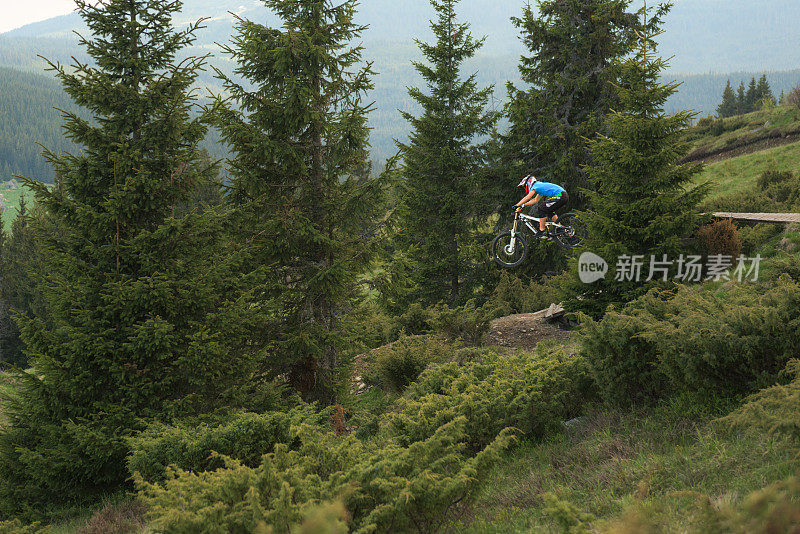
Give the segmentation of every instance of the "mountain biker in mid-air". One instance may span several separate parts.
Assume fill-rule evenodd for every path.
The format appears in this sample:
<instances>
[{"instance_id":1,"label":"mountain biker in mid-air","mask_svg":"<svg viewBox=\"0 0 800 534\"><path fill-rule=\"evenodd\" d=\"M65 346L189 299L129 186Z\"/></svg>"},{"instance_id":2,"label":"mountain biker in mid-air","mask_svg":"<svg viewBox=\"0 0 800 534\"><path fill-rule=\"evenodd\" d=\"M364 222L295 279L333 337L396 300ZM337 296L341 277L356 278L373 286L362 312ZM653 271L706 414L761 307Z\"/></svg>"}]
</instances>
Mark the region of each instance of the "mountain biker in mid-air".
<instances>
[{"instance_id":1,"label":"mountain biker in mid-air","mask_svg":"<svg viewBox=\"0 0 800 534\"><path fill-rule=\"evenodd\" d=\"M518 212L528 205L537 205L537 212L534 216L540 218L539 231L534 236L540 239L544 239L549 238L546 225L548 218L552 218L552 222L557 222L558 218L557 211L565 207L569 202L569 196L566 190L562 187L556 184L540 181L532 175L528 175L519 183L518 187L525 187L526 195L523 199L514 206ZM543 204L538 204L543 200Z\"/></svg>"}]
</instances>

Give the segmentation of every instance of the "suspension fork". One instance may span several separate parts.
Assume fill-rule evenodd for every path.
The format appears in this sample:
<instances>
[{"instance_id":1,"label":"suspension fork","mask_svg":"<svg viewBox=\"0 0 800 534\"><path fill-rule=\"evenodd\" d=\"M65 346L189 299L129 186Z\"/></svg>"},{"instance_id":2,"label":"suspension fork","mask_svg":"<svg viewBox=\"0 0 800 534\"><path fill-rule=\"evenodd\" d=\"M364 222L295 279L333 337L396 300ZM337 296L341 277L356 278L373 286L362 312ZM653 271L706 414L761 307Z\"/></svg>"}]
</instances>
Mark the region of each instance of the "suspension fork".
<instances>
[{"instance_id":1,"label":"suspension fork","mask_svg":"<svg viewBox=\"0 0 800 534\"><path fill-rule=\"evenodd\" d=\"M519 223L520 219L519 212L516 212L514 222L511 231L510 251L513 255L515 249Z\"/></svg>"}]
</instances>

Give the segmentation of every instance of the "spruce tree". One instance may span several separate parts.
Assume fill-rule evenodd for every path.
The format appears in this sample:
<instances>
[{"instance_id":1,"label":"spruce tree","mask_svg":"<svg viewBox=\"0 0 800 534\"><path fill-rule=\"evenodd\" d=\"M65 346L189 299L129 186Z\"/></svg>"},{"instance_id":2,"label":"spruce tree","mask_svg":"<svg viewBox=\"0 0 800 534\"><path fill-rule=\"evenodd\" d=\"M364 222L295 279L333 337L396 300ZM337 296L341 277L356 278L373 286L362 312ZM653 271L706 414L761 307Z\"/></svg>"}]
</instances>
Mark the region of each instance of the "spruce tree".
<instances>
[{"instance_id":1,"label":"spruce tree","mask_svg":"<svg viewBox=\"0 0 800 534\"><path fill-rule=\"evenodd\" d=\"M747 112L747 102L746 91L744 81L742 81L739 86L736 99L737 103L737 115L741 115Z\"/></svg>"},{"instance_id":2,"label":"spruce tree","mask_svg":"<svg viewBox=\"0 0 800 534\"><path fill-rule=\"evenodd\" d=\"M766 104L767 105L775 105L776 101L770 85L767 79L766 73L762 75L757 84L756 90L757 98L757 106L759 109Z\"/></svg>"},{"instance_id":3,"label":"spruce tree","mask_svg":"<svg viewBox=\"0 0 800 534\"><path fill-rule=\"evenodd\" d=\"M706 187L686 188L701 169L700 165L679 163L689 150L682 138L683 130L688 127L694 114L686 112L670 114L664 112L665 103L678 87L676 83L660 84L659 78L666 65L665 61L655 55L654 31L642 33L640 46L635 56L620 63L620 80L617 90L620 100L620 108L608 117L609 134L590 142L590 149L594 163L586 169L596 188L590 195L592 209L584 214L589 233L582 250L595 253L609 262L610 270L606 278L589 285L579 281L577 259L571 265L576 276L566 286L567 307L572 310L580 310L596 317L602 315L608 304L629 302L661 281L646 282L651 259L677 261L682 251L681 240L696 229L701 219L698 205L706 193ZM615 266L620 258L640 256L644 263L642 280L616 280ZM674 265L669 272L675 274Z\"/></svg>"},{"instance_id":4,"label":"spruce tree","mask_svg":"<svg viewBox=\"0 0 800 534\"><path fill-rule=\"evenodd\" d=\"M372 88L370 63L362 64L362 47L352 45L365 28L355 23L356 2L324 0L265 0L264 4L281 18L282 29L272 28L240 18L232 43L222 48L236 62L235 79L218 72L229 98L217 97L214 119L224 141L232 148L230 194L234 211L231 220L239 250L246 292L252 303L250 321L257 325L247 337L248 345L265 347L270 357L262 363L271 374L284 375L307 398L331 402L335 395L336 375L343 339L336 320L358 288L358 278L371 262L375 231L369 224L380 202L380 180L364 179L362 170L368 167L368 130L365 119L372 105L364 100L365 93Z\"/></svg>"},{"instance_id":5,"label":"spruce tree","mask_svg":"<svg viewBox=\"0 0 800 534\"><path fill-rule=\"evenodd\" d=\"M732 88L730 81L729 79L724 90L721 103L717 109L717 113L720 118L730 117L736 115L737 111L737 105L736 96Z\"/></svg>"},{"instance_id":6,"label":"spruce tree","mask_svg":"<svg viewBox=\"0 0 800 534\"><path fill-rule=\"evenodd\" d=\"M15 326L11 319L7 299L3 293L3 288L7 282L5 257L8 237L2 224L0 222L0 371L11 364L17 363L12 355L14 340L19 337Z\"/></svg>"},{"instance_id":7,"label":"spruce tree","mask_svg":"<svg viewBox=\"0 0 800 534\"><path fill-rule=\"evenodd\" d=\"M455 10L459 0L431 0L437 17L431 21L436 43L416 42L427 61L413 64L426 83L426 89L412 88L408 94L422 107L420 116L402 113L412 128L408 144L399 144L404 161L401 171L403 180L399 195L397 213L399 231L393 239L412 267L409 273L413 281L413 291L406 296L407 301L418 301L430 306L444 299L452 304L469 298L482 257L474 253L474 244L478 239L478 230L488 217L492 208L480 183L481 169L486 160L486 146L476 142L476 138L489 133L498 120L498 113L486 110L493 88L478 89L475 73L463 79L461 72L464 62L473 56L484 42L473 38L466 23L458 22Z\"/></svg>"},{"instance_id":8,"label":"spruce tree","mask_svg":"<svg viewBox=\"0 0 800 534\"><path fill-rule=\"evenodd\" d=\"M574 208L584 206L582 189L589 186L584 167L590 160L586 139L594 139L604 128L605 115L615 106L617 99L612 84L615 80L612 63L629 54L635 43L633 31L640 28L636 15L627 11L631 2L627 0L539 0L538 15L531 5L526 6L521 17L512 20L520 31L529 55L523 56L519 69L523 82L529 85L529 89L519 89L509 84L508 116L511 125L504 143L516 178L530 173L550 179L569 190ZM512 177L508 177L500 194L507 201L520 194ZM660 14L666 13L666 6Z\"/></svg>"},{"instance_id":9,"label":"spruce tree","mask_svg":"<svg viewBox=\"0 0 800 534\"><path fill-rule=\"evenodd\" d=\"M757 89L757 83L754 76L752 78L745 95L744 104L744 113L748 113L752 112L756 110L759 97Z\"/></svg>"},{"instance_id":10,"label":"spruce tree","mask_svg":"<svg viewBox=\"0 0 800 534\"><path fill-rule=\"evenodd\" d=\"M191 116L194 101L190 91L204 58L177 59L194 40L197 23L181 31L172 27L172 16L180 10L181 2L173 0L111 0L99 3L77 0L78 8L92 35L80 39L93 61L89 64L50 65L71 98L93 116L89 121L74 113L64 113L66 135L82 147L79 154L46 153L60 179L54 189L27 179L46 215L35 222L36 237L45 254L38 287L46 297L50 321L38 316L17 318L33 371L18 375L19 392L3 406L10 423L0 435L0 514L19 513L37 516L58 506L80 505L120 488L129 476L126 469L127 438L154 419L175 417L222 408L251 375L250 364L226 350L240 333L233 323L218 328L218 310L227 303L225 274L210 259L219 219L193 214L181 219L169 218L176 204L184 200L194 178L190 173L205 128Z\"/></svg>"},{"instance_id":11,"label":"spruce tree","mask_svg":"<svg viewBox=\"0 0 800 534\"><path fill-rule=\"evenodd\" d=\"M4 239L0 259L0 300L4 309L0 337L0 361L24 368L27 364L27 358L24 351L25 345L20 338L20 333L13 316L20 312L30 317L38 316L46 319L47 307L41 291L37 287L35 275L44 271L42 253L37 243L31 223L34 217L42 217L41 210L34 214L29 211L24 193L20 198L20 204L18 213L11 225L11 230L7 235L3 232Z\"/></svg>"}]
</instances>

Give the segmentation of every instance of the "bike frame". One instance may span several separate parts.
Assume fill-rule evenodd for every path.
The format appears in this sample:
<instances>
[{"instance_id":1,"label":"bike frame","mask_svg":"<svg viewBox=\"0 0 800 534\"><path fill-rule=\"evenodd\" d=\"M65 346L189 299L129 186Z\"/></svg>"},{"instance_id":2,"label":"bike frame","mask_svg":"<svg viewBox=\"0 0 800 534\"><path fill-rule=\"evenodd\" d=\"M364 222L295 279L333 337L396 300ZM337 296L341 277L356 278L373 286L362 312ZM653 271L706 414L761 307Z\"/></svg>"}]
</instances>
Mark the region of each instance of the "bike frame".
<instances>
[{"instance_id":1,"label":"bike frame","mask_svg":"<svg viewBox=\"0 0 800 534\"><path fill-rule=\"evenodd\" d=\"M531 232L535 233L539 231L532 226L531 222L536 222L537 226L540 222L541 218L533 217L520 212L516 212L511 234L511 241L508 248L508 252L512 254L515 251L517 235L519 232L519 223L521 219L524 224ZM556 222L550 221L548 216L546 223L546 228L567 228Z\"/></svg>"}]
</instances>

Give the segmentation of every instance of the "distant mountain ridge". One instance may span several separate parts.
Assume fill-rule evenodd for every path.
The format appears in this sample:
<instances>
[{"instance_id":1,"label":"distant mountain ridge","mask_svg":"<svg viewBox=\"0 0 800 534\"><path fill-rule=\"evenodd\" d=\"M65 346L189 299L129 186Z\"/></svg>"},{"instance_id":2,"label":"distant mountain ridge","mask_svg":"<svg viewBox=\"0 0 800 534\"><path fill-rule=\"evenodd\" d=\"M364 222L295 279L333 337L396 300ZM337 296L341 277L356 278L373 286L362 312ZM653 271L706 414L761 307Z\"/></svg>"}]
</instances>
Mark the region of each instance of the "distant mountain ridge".
<instances>
[{"instance_id":1,"label":"distant mountain ridge","mask_svg":"<svg viewBox=\"0 0 800 534\"><path fill-rule=\"evenodd\" d=\"M660 37L660 52L666 57L673 56L666 79L684 82L679 91L669 102L668 110L691 109L703 115L713 115L728 77L736 85L766 71L776 95L800 82L800 60L796 52L800 47L800 33L794 28L800 17L800 0L678 0L666 22L666 33ZM358 22L370 26L364 33L365 59L374 61L376 87L371 96L377 103L377 110L371 115L373 158L379 162L395 152L394 139L405 139L408 128L397 110L416 111L405 89L422 83L410 62L420 56L413 38L430 39L429 19L433 12L427 1L364 0L359 7ZM501 109L507 97L505 87L507 81L519 83L517 64L524 49L510 18L521 13L526 0L462 0L459 5L459 19L470 22L475 37L486 36L485 46L467 66L468 73L477 71L482 85L496 85L494 108ZM28 25L0 35L0 65L42 74L44 63L37 54L62 63L70 62L73 55L85 61L85 53L77 46L74 31L86 31L79 16L74 13ZM199 33L196 47L188 52L195 54L215 54L212 62L226 72L233 66L218 50L215 43L229 41L235 19L229 12L274 26L278 21L259 0L185 0L183 14L175 21L178 27L202 17L211 17ZM200 85L219 92L219 83L208 72L201 77ZM695 74L708 73L737 72L733 74Z\"/></svg>"},{"instance_id":2,"label":"distant mountain ridge","mask_svg":"<svg viewBox=\"0 0 800 534\"><path fill-rule=\"evenodd\" d=\"M800 49L800 34L797 30L797 22L800 18L800 1L790 0L676 0L665 26L666 33L660 39L662 52L667 56L674 56L671 69L676 72L689 73L789 70L800 67L796 50ZM359 6L359 22L371 26L364 36L365 44L387 41L411 43L413 37L427 37L429 33L427 22L433 11L426 0L400 2L393 0L366 0ZM522 50L516 30L509 19L520 14L527 0L462 0L458 6L460 18L471 23L475 35L487 35L485 51L487 55L518 55ZM181 18L175 22L180 24L203 17L212 17L207 23L208 27L200 36L200 46L207 47L216 41L227 40L233 21L231 11L256 20L273 23L275 19L259 0L186 0ZM83 27L80 18L75 13L24 26L1 35L8 37L31 37L72 38L72 30Z\"/></svg>"}]
</instances>

